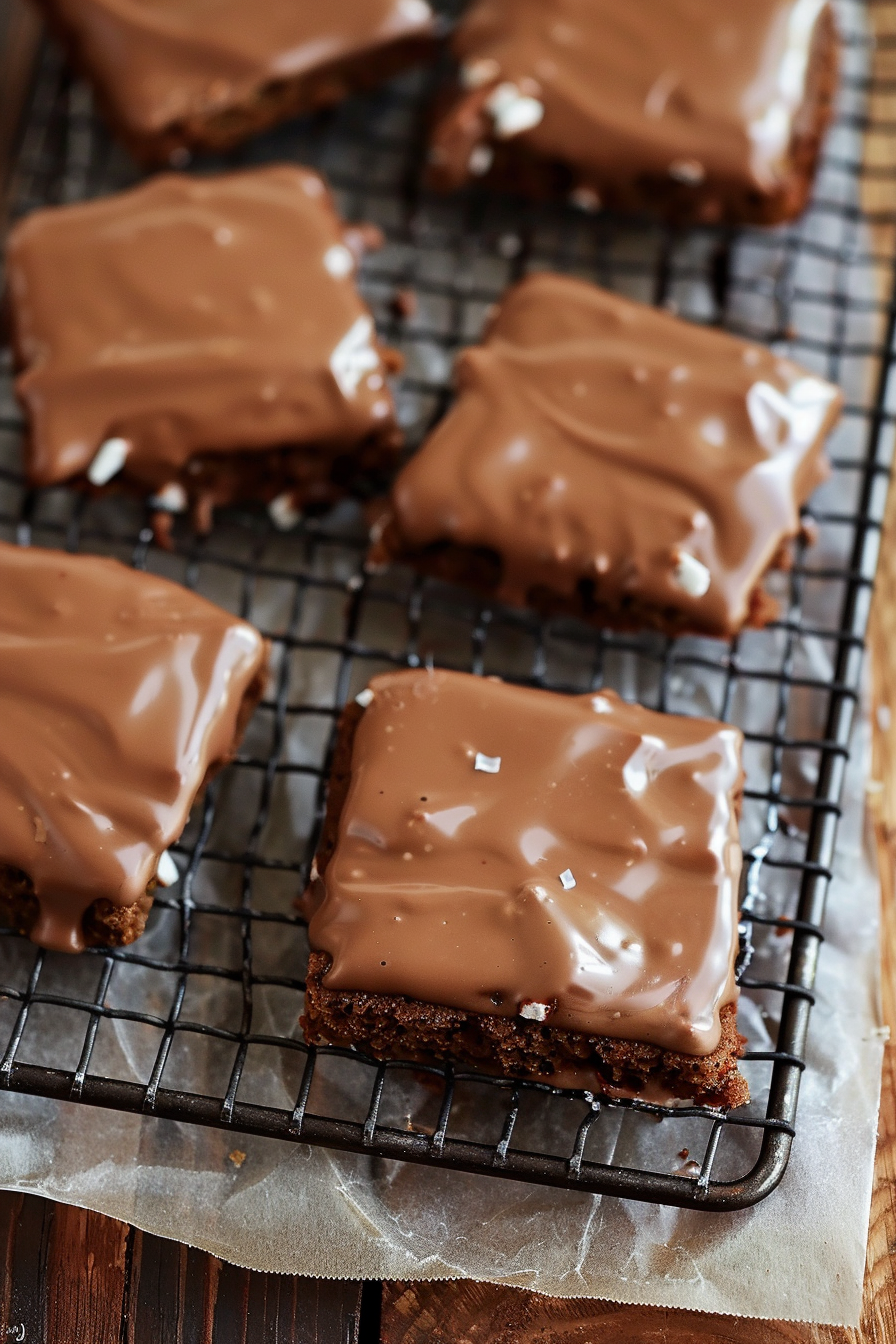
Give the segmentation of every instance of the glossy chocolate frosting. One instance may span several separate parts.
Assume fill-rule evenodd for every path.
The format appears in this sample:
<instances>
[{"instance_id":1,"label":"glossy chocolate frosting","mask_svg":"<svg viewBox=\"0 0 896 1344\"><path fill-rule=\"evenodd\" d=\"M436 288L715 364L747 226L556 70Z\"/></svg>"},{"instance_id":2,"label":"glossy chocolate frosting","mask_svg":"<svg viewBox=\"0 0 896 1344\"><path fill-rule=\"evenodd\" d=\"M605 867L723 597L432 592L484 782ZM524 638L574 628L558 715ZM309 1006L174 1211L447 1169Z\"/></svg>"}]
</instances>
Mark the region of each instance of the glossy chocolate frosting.
<instances>
[{"instance_id":1,"label":"glossy chocolate frosting","mask_svg":"<svg viewBox=\"0 0 896 1344\"><path fill-rule=\"evenodd\" d=\"M257 630L180 586L130 569L115 560L0 545L0 862L28 875L41 911L31 939L45 947L74 952L83 948L82 916L98 897L122 907L136 903L155 874L160 856L181 834L194 799L210 767L225 761L233 749L245 693L262 670L267 648Z\"/></svg>"},{"instance_id":2,"label":"glossy chocolate frosting","mask_svg":"<svg viewBox=\"0 0 896 1344\"><path fill-rule=\"evenodd\" d=\"M339 819L337 847L320 877L309 935L312 947L333 960L322 982L327 989L391 994L482 1013L533 1018L557 1027L652 1043L671 1050L707 1055L720 1041L720 1008L735 1001L738 881L741 864L736 811L741 781L741 732L716 722L665 715L621 702L611 691L570 697L451 672L418 670L378 675L354 738L350 788Z\"/></svg>"},{"instance_id":3,"label":"glossy chocolate frosting","mask_svg":"<svg viewBox=\"0 0 896 1344\"><path fill-rule=\"evenodd\" d=\"M539 586L568 597L587 582L604 608L678 613L688 628L719 634L735 632L749 619L752 594L783 545L800 530L799 507L828 473L822 444L843 403L838 389L770 351L566 277L537 273L507 292L481 346L463 351L457 363L458 402L399 476L392 493L392 532L410 552L442 542L491 549L501 558L500 598L522 605Z\"/></svg>"},{"instance_id":4,"label":"glossy chocolate frosting","mask_svg":"<svg viewBox=\"0 0 896 1344\"><path fill-rule=\"evenodd\" d=\"M28 473L34 483L45 486L84 473L105 441L120 437L129 444L123 478L156 490L176 479L193 455L306 444L327 445L335 452L394 429L394 409L371 317L355 287L356 253L364 246L364 229L344 226L319 175L302 168L280 165L213 177L157 176L134 189L96 202L36 211L13 229L8 248L8 277L18 362L25 367L15 386L29 420Z\"/></svg>"},{"instance_id":5,"label":"glossy chocolate frosting","mask_svg":"<svg viewBox=\"0 0 896 1344\"><path fill-rule=\"evenodd\" d=\"M266 85L288 80L351 56L369 52L372 62L383 45L433 31L433 14L426 0L331 0L325 5L303 0L123 0L43 0L62 27L76 36L83 63L97 79L125 128L143 135L161 131L172 124L215 115L244 104Z\"/></svg>"},{"instance_id":6,"label":"glossy chocolate frosting","mask_svg":"<svg viewBox=\"0 0 896 1344\"><path fill-rule=\"evenodd\" d=\"M691 185L735 183L766 194L781 186L793 170L791 150L794 137L817 112L809 97L812 46L820 16L829 9L826 0L645 0L627 4L612 0L477 0L459 25L454 43L470 105L488 102L499 85L537 102L540 108L520 121L493 102L497 138L519 139L539 155L573 165L583 182L621 181L647 177L670 178Z\"/></svg>"}]
</instances>

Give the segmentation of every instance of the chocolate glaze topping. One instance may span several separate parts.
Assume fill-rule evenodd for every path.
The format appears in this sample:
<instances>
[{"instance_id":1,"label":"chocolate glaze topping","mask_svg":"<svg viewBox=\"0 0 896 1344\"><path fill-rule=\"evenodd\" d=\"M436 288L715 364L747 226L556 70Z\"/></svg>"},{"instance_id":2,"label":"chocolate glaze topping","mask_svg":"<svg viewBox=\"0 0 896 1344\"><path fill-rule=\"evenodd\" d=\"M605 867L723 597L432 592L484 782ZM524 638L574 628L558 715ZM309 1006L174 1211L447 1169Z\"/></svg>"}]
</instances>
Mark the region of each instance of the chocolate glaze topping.
<instances>
[{"instance_id":1,"label":"chocolate glaze topping","mask_svg":"<svg viewBox=\"0 0 896 1344\"><path fill-rule=\"evenodd\" d=\"M626 602L683 615L689 628L722 634L739 630L749 617L751 594L786 542L800 530L799 507L829 471L822 455L824 436L841 411L839 390L772 352L566 277L538 273L508 291L480 346L462 352L457 365L458 402L399 476L393 491L390 551L417 550L445 541L495 551L501 559L500 598L523 605L536 586L569 596L585 581L603 605L623 609Z\"/></svg>"},{"instance_id":2,"label":"chocolate glaze topping","mask_svg":"<svg viewBox=\"0 0 896 1344\"><path fill-rule=\"evenodd\" d=\"M417 670L376 676L354 740L350 789L341 814L337 847L317 882L319 905L310 921L310 943L333 960L322 982L327 989L393 994L470 1011L543 1020L553 1026L652 1043L665 1048L704 1056L719 1044L721 1006L734 1002L738 880L741 864L736 812L742 779L739 731L715 722L664 715L622 702L611 692L569 697L451 672Z\"/></svg>"},{"instance_id":3,"label":"chocolate glaze topping","mask_svg":"<svg viewBox=\"0 0 896 1344\"><path fill-rule=\"evenodd\" d=\"M313 443L348 448L370 435L394 432L394 410L371 317L354 286L357 255L364 247L366 230L342 225L319 175L293 166L275 166L214 177L158 176L127 192L94 202L34 212L12 231L7 255L17 360L24 368L15 385L30 424L28 475L39 486L59 482L86 471L103 443L113 437L128 442L123 477L155 491L174 481L193 455Z\"/></svg>"},{"instance_id":4,"label":"chocolate glaze topping","mask_svg":"<svg viewBox=\"0 0 896 1344\"><path fill-rule=\"evenodd\" d=\"M812 49L820 16L829 9L826 0L644 0L624 5L615 0L478 0L458 26L453 45L461 64L461 82L469 91L466 116L469 121L481 106L497 140L519 139L540 156L572 164L583 183L619 182L647 177L672 179L699 189L707 181L773 193L792 172L791 149L794 136L817 111L809 97Z\"/></svg>"},{"instance_id":5,"label":"chocolate glaze topping","mask_svg":"<svg viewBox=\"0 0 896 1344\"><path fill-rule=\"evenodd\" d=\"M214 115L244 104L267 84L281 82L369 50L374 61L377 48L404 38L431 32L434 18L426 0L331 0L324 6L304 0L173 0L53 0L49 6L60 25L76 35L85 66L96 75L124 127L142 134L158 132L171 124Z\"/></svg>"},{"instance_id":6,"label":"chocolate glaze topping","mask_svg":"<svg viewBox=\"0 0 896 1344\"><path fill-rule=\"evenodd\" d=\"M225 761L233 749L244 696L263 666L266 645L255 629L180 586L130 569L113 560L0 545L0 861L29 876L41 911L31 939L46 947L68 951L81 950L83 912L99 897L121 907L136 903L155 874L160 855L181 834L195 796L210 768Z\"/></svg>"}]
</instances>

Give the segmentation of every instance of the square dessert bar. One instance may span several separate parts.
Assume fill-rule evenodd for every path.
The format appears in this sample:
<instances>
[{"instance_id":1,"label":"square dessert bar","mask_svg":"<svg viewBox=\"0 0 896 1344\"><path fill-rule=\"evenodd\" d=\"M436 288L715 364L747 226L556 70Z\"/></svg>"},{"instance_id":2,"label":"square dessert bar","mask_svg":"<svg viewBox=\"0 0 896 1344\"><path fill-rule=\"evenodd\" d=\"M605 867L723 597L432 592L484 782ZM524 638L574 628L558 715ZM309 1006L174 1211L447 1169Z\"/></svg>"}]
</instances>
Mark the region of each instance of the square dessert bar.
<instances>
[{"instance_id":1,"label":"square dessert bar","mask_svg":"<svg viewBox=\"0 0 896 1344\"><path fill-rule=\"evenodd\" d=\"M179 165L193 149L221 151L286 118L337 102L356 90L370 87L434 53L435 19L427 0L331 0L324 5L301 0L55 0L37 0L47 20L80 69L94 84L114 130L142 163Z\"/></svg>"},{"instance_id":2,"label":"square dessert bar","mask_svg":"<svg viewBox=\"0 0 896 1344\"><path fill-rule=\"evenodd\" d=\"M393 463L401 441L385 376L400 362L395 353L377 346L373 319L357 291L354 272L372 230L342 223L320 176L300 167L282 165L203 178L164 174L124 193L89 203L35 211L11 231L6 267L18 374L15 387L28 421L26 465L30 482L43 487L78 478L100 487L113 479L154 498L160 511L177 512L192 506L197 526L206 531L214 505L253 498L274 501L274 520L287 526L305 505L330 503L350 489L360 473L381 471Z\"/></svg>"},{"instance_id":3,"label":"square dessert bar","mask_svg":"<svg viewBox=\"0 0 896 1344\"><path fill-rule=\"evenodd\" d=\"M176 882L179 870L166 849L181 836L192 804L208 778L232 756L264 687L268 646L254 628L180 586L106 559L0 545L0 887L0 920L21 930L44 948L78 952L86 945L124 946L142 934L156 886Z\"/></svg>"},{"instance_id":4,"label":"square dessert bar","mask_svg":"<svg viewBox=\"0 0 896 1344\"><path fill-rule=\"evenodd\" d=\"M741 733L720 723L661 714L622 702L612 691L571 697L454 672L418 670L379 675L343 716L325 824L304 906L310 914L310 957L303 1025L307 1040L352 1046L376 1058L451 1062L492 1073L664 1103L676 1098L729 1108L747 1102L748 1088L736 1065L743 1046L736 1027L739 873L738 816L742 786Z\"/></svg>"},{"instance_id":5,"label":"square dessert bar","mask_svg":"<svg viewBox=\"0 0 896 1344\"><path fill-rule=\"evenodd\" d=\"M448 189L486 174L503 185L534 194L567 194L581 209L655 210L675 220L779 222L799 215L811 191L822 138L830 119L837 69L838 43L831 6L824 0L644 0L629 5L613 0L475 0L457 27L453 47L460 63L459 89L435 128L431 157L433 184Z\"/></svg>"},{"instance_id":6,"label":"square dessert bar","mask_svg":"<svg viewBox=\"0 0 896 1344\"><path fill-rule=\"evenodd\" d=\"M373 527L372 564L394 559L516 605L533 605L545 613L566 612L603 625L730 636L746 625L764 625L778 610L761 586L766 570L789 562L791 541L801 532L800 507L829 472L823 454L824 438L839 415L842 399L837 388L765 349L606 292L582 281L545 273L529 276L506 294L481 346L463 351L457 364L458 401L398 477L389 508Z\"/></svg>"}]
</instances>

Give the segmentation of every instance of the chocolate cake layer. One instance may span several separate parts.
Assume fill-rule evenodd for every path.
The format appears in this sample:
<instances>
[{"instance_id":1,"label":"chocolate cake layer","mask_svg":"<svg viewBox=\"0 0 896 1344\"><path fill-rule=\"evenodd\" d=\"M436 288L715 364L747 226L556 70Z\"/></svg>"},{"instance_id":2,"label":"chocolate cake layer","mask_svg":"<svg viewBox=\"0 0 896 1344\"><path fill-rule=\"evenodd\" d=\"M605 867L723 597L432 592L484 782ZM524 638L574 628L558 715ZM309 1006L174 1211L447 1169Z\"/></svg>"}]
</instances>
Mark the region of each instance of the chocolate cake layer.
<instances>
[{"instance_id":1,"label":"chocolate cake layer","mask_svg":"<svg viewBox=\"0 0 896 1344\"><path fill-rule=\"evenodd\" d=\"M394 461L400 442L386 376L399 357L377 345L373 321L355 286L356 261L373 232L341 222L321 177L307 169L282 165L211 177L159 176L127 192L90 203L37 211L18 224L10 236L7 258L9 298L19 375L15 386L29 423L26 462L29 479L41 487L73 479L126 485L159 499L159 508L177 512L192 506L205 524L212 505L232 500L281 497L292 508L331 501L351 489L358 470L383 470Z\"/></svg>"},{"instance_id":2,"label":"chocolate cake layer","mask_svg":"<svg viewBox=\"0 0 896 1344\"><path fill-rule=\"evenodd\" d=\"M507 292L480 345L462 352L457 365L458 400L396 480L388 509L375 527L371 562L401 560L509 603L577 614L598 624L656 627L671 633L687 630L725 636L772 618L777 608L760 586L766 570L788 560L789 545L801 530L800 507L828 472L822 445L842 406L840 391L793 362L713 329L699 327L577 280L545 273L532 275Z\"/></svg>"},{"instance_id":3,"label":"chocolate cake layer","mask_svg":"<svg viewBox=\"0 0 896 1344\"><path fill-rule=\"evenodd\" d=\"M331 785L327 819L305 903L312 951L304 1025L309 1040L334 1039L385 1057L451 1059L490 1070L654 1100L696 1097L726 1106L746 1099L746 1086L736 1069L739 1041L735 1027L738 882L741 864L737 819L742 782L740 731L711 721L664 715L622 702L611 692L569 697L445 671L414 670L380 675L344 717Z\"/></svg>"},{"instance_id":4,"label":"chocolate cake layer","mask_svg":"<svg viewBox=\"0 0 896 1344\"><path fill-rule=\"evenodd\" d=\"M0 885L0 912L42 947L77 952L87 943L128 943L142 931L157 881L166 886L173 876L166 850L181 835L191 806L206 779L232 756L265 682L266 644L255 629L180 586L103 558L77 556L0 544Z\"/></svg>"},{"instance_id":5,"label":"chocolate cake layer","mask_svg":"<svg viewBox=\"0 0 896 1344\"><path fill-rule=\"evenodd\" d=\"M431 155L433 183L447 189L486 175L518 190L569 194L584 209L657 210L677 220L777 222L794 217L803 209L813 182L821 140L829 122L836 77L838 44L831 6L823 0L656 0L621 6L614 0L476 0L461 20L453 41L460 68L458 93L435 127Z\"/></svg>"},{"instance_id":6,"label":"chocolate cake layer","mask_svg":"<svg viewBox=\"0 0 896 1344\"><path fill-rule=\"evenodd\" d=\"M333 0L325 6L286 0L144 0L38 0L50 24L68 48L76 64L94 84L114 129L138 158L147 163L163 164L191 149L225 150L259 130L290 116L334 103L353 91L372 86L433 53L434 17L427 0Z\"/></svg>"}]
</instances>

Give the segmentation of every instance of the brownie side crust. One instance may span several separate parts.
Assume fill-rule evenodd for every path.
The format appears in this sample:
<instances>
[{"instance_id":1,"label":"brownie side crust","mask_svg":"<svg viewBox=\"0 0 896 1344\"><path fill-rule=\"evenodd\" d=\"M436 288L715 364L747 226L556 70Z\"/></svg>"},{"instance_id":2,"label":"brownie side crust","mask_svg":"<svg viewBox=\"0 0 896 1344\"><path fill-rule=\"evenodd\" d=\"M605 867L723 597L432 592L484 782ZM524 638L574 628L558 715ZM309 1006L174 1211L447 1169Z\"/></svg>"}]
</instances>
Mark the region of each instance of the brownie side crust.
<instances>
[{"instance_id":1,"label":"brownie side crust","mask_svg":"<svg viewBox=\"0 0 896 1344\"><path fill-rule=\"evenodd\" d=\"M686 634L718 636L718 630L709 622L704 628L693 615L673 606L658 607L629 594L617 605L598 600L594 580L583 579L570 597L543 585L534 586L528 592L526 604L545 619L556 616L572 616L597 627L624 632L652 629L674 638ZM405 542L396 519L389 513L369 552L367 563L375 571L392 563L408 565L421 574L472 590L486 600L498 600L502 571L501 557L489 548L465 546L450 542L417 549ZM763 588L763 579L773 570L788 570L793 563L792 547L787 542L750 594L747 628L760 629L778 617L780 604Z\"/></svg>"},{"instance_id":2,"label":"brownie side crust","mask_svg":"<svg viewBox=\"0 0 896 1344\"><path fill-rule=\"evenodd\" d=\"M538 156L521 138L495 139L486 103L492 87L458 93L436 118L427 179L435 190L447 192L480 180L501 190L541 199L567 198L584 211L604 209L625 214L658 214L676 226L697 223L741 223L771 226L795 219L804 211L813 187L823 140L832 119L840 62L840 44L833 12L828 6L819 17L810 52L806 100L793 131L788 152L786 179L776 188L766 192L731 181L711 179L698 183L677 181L665 175L645 173L627 180L606 175L592 178L576 171L571 164ZM480 177L469 169L478 146L487 145L492 156L488 171Z\"/></svg>"},{"instance_id":3,"label":"brownie side crust","mask_svg":"<svg viewBox=\"0 0 896 1344\"><path fill-rule=\"evenodd\" d=\"M157 882L153 878L148 885L144 896L134 904L127 906L115 906L105 898L100 898L91 904L85 912L82 923L85 946L123 947L132 943L142 935L154 898ZM0 923L28 937L39 917L39 906L30 878L23 872L7 865L0 865Z\"/></svg>"},{"instance_id":4,"label":"brownie side crust","mask_svg":"<svg viewBox=\"0 0 896 1344\"><path fill-rule=\"evenodd\" d=\"M310 1044L325 1042L355 1048L377 1059L402 1059L425 1064L451 1062L481 1070L574 1088L604 1088L608 1093L655 1099L665 1094L713 1107L734 1108L749 1101L748 1085L736 1068L745 1044L736 1027L736 1008L730 1004L721 1010L722 1033L718 1048L706 1057L690 1056L642 1043L558 1029L548 1025L511 1018L465 1012L394 996L326 990L321 982L329 963L325 953L310 953L303 1029Z\"/></svg>"},{"instance_id":5,"label":"brownie side crust","mask_svg":"<svg viewBox=\"0 0 896 1344\"><path fill-rule=\"evenodd\" d=\"M749 1086L736 1067L747 1043L737 1030L735 1004L721 1008L721 1036L717 1048L706 1056L687 1055L642 1042L556 1028L536 1021L458 1010L397 995L327 989L322 982L331 964L327 953L310 951L302 1029L309 1044L329 1043L356 1049L377 1059L397 1059L429 1064L451 1062L489 1073L499 1073L576 1089L602 1089L606 1094L662 1101L672 1097L714 1107L733 1108L749 1102ZM350 788L354 737L364 709L351 701L341 715L332 763L325 817L308 887L296 905L309 920L323 897L322 877L336 848L341 816Z\"/></svg>"}]
</instances>

